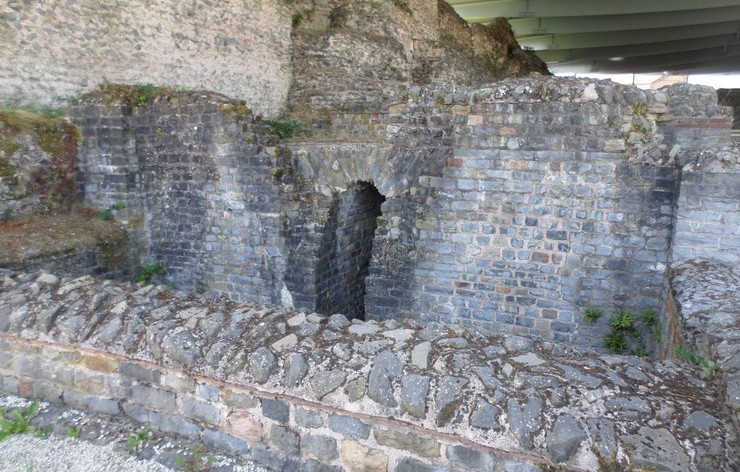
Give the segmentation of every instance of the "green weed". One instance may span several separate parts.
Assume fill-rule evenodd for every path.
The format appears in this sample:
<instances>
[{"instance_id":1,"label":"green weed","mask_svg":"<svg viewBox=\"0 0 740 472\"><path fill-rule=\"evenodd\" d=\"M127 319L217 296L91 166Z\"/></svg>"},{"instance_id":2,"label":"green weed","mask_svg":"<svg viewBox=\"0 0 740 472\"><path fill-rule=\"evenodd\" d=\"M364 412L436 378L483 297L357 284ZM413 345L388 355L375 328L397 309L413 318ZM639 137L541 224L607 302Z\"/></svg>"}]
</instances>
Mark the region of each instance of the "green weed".
<instances>
[{"instance_id":1,"label":"green weed","mask_svg":"<svg viewBox=\"0 0 740 472\"><path fill-rule=\"evenodd\" d=\"M584 317L588 322L592 324L596 322L602 315L603 314L602 310L596 308L588 307L584 312Z\"/></svg>"},{"instance_id":2,"label":"green weed","mask_svg":"<svg viewBox=\"0 0 740 472\"><path fill-rule=\"evenodd\" d=\"M28 408L22 409L14 409L11 414L11 419L6 419L7 408L0 408L0 442L13 434L21 434L36 431L31 425L31 420L37 415L39 408L39 401L34 401Z\"/></svg>"},{"instance_id":3,"label":"green weed","mask_svg":"<svg viewBox=\"0 0 740 472\"><path fill-rule=\"evenodd\" d=\"M630 311L625 310L621 310L611 315L610 322L611 325L614 329L624 331L632 330L634 327L634 317Z\"/></svg>"},{"instance_id":4,"label":"green weed","mask_svg":"<svg viewBox=\"0 0 740 472\"><path fill-rule=\"evenodd\" d=\"M690 349L679 346L675 352L676 356L685 361L695 366L701 367L700 378L704 380L713 376L716 370L716 363L712 360L706 359L694 351Z\"/></svg>"},{"instance_id":5,"label":"green weed","mask_svg":"<svg viewBox=\"0 0 740 472\"><path fill-rule=\"evenodd\" d=\"M141 429L140 430L130 433L127 439L127 444L130 450L133 455L138 455L142 446L145 441L149 439L150 433L147 429Z\"/></svg>"},{"instance_id":6,"label":"green weed","mask_svg":"<svg viewBox=\"0 0 740 472\"><path fill-rule=\"evenodd\" d=\"M106 210L102 211L98 217L100 221L105 221L113 218L113 211L125 209L126 205L123 203L117 203L109 206Z\"/></svg>"},{"instance_id":7,"label":"green weed","mask_svg":"<svg viewBox=\"0 0 740 472\"><path fill-rule=\"evenodd\" d=\"M8 156L24 148L23 145L14 141L3 141L0 145L0 149Z\"/></svg>"},{"instance_id":8,"label":"green weed","mask_svg":"<svg viewBox=\"0 0 740 472\"><path fill-rule=\"evenodd\" d=\"M284 122L272 120L266 120L265 123L271 128L271 132L276 135L282 139L288 139L294 136L301 130L302 126L300 122L291 120Z\"/></svg>"},{"instance_id":9,"label":"green weed","mask_svg":"<svg viewBox=\"0 0 740 472\"><path fill-rule=\"evenodd\" d=\"M620 331L615 331L605 336L604 341L605 345L613 352L618 354L624 352L627 348L628 344L627 339L624 333Z\"/></svg>"},{"instance_id":10,"label":"green weed","mask_svg":"<svg viewBox=\"0 0 740 472\"><path fill-rule=\"evenodd\" d=\"M315 11L315 8L308 9L303 9L302 11L294 13L292 17L292 25L294 28L297 27L305 21L310 21Z\"/></svg>"},{"instance_id":11,"label":"green weed","mask_svg":"<svg viewBox=\"0 0 740 472\"><path fill-rule=\"evenodd\" d=\"M145 265L141 270L137 272L134 278L135 282L143 284L149 284L154 276L167 274L162 265L158 263L154 263Z\"/></svg>"},{"instance_id":12,"label":"green weed","mask_svg":"<svg viewBox=\"0 0 740 472\"><path fill-rule=\"evenodd\" d=\"M205 472L211 469L213 462L213 458L207 455L207 451L201 446L193 446L187 454L183 455L178 455L176 458L176 464L186 472Z\"/></svg>"},{"instance_id":13,"label":"green weed","mask_svg":"<svg viewBox=\"0 0 740 472\"><path fill-rule=\"evenodd\" d=\"M410 7L407 1L401 0L392 0L394 5L406 13L411 14L412 12Z\"/></svg>"},{"instance_id":14,"label":"green weed","mask_svg":"<svg viewBox=\"0 0 740 472\"><path fill-rule=\"evenodd\" d=\"M80 427L71 427L71 426L66 429L66 435L68 438L77 439L80 437L82 430Z\"/></svg>"}]
</instances>

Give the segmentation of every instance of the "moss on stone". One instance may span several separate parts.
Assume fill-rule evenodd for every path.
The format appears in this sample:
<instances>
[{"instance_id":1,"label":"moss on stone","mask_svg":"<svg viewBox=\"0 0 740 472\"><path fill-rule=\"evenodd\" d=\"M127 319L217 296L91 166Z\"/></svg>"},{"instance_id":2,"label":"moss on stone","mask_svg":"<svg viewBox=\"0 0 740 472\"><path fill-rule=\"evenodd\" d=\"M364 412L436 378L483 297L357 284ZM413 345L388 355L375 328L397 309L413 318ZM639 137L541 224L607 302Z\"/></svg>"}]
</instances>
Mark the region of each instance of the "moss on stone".
<instances>
[{"instance_id":1,"label":"moss on stone","mask_svg":"<svg viewBox=\"0 0 740 472\"><path fill-rule=\"evenodd\" d=\"M237 118L237 120L242 120L245 118L253 116L252 110L243 101L238 103L231 103L227 105L220 109L220 113L227 116L231 116Z\"/></svg>"},{"instance_id":2,"label":"moss on stone","mask_svg":"<svg viewBox=\"0 0 740 472\"><path fill-rule=\"evenodd\" d=\"M14 176L16 171L15 167L10 164L6 159L0 157L0 178L9 177Z\"/></svg>"},{"instance_id":3,"label":"moss on stone","mask_svg":"<svg viewBox=\"0 0 740 472\"><path fill-rule=\"evenodd\" d=\"M0 267L21 267L31 261L48 257L69 254L85 249L99 250L107 267L113 269L118 268L125 262L128 249L128 237L126 231L111 222L101 221L94 216L68 214L51 216L26 218L0 224Z\"/></svg>"},{"instance_id":4,"label":"moss on stone","mask_svg":"<svg viewBox=\"0 0 740 472\"><path fill-rule=\"evenodd\" d=\"M139 107L144 106L159 97L176 95L177 91L169 87L150 84L127 85L123 84L104 84L97 89L81 97L82 102L91 100L106 105L122 104L132 107Z\"/></svg>"},{"instance_id":5,"label":"moss on stone","mask_svg":"<svg viewBox=\"0 0 740 472\"><path fill-rule=\"evenodd\" d=\"M11 140L4 140L0 142L0 150L7 156L9 156L22 149L23 149L23 145L15 141Z\"/></svg>"}]
</instances>

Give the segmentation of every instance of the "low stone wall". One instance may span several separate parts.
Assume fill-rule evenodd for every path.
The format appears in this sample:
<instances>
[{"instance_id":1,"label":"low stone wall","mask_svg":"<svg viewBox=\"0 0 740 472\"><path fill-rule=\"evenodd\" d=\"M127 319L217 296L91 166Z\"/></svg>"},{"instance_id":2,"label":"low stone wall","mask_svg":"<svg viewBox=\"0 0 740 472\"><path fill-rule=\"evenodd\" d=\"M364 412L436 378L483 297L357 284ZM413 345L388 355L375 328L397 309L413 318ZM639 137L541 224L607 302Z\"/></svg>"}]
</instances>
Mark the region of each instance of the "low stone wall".
<instances>
[{"instance_id":1,"label":"low stone wall","mask_svg":"<svg viewBox=\"0 0 740 472\"><path fill-rule=\"evenodd\" d=\"M672 267L671 285L678 312L683 338L692 349L705 360L715 363L724 383L725 396L729 405L733 408L736 424L740 425L740 290L740 270L737 265L710 259L690 259Z\"/></svg>"},{"instance_id":2,"label":"low stone wall","mask_svg":"<svg viewBox=\"0 0 740 472\"><path fill-rule=\"evenodd\" d=\"M61 279L47 273L19 274L3 272L0 293L0 389L105 413L127 415L154 428L176 432L285 471L538 471L559 463L565 470L592 470L616 460L664 471L732 470L737 467L738 434L714 381L701 381L690 367L669 362L652 362L634 357L603 356L571 347L435 324L348 321L342 314L329 317L266 306L200 298L157 288L98 282L91 278Z\"/></svg>"}]
</instances>

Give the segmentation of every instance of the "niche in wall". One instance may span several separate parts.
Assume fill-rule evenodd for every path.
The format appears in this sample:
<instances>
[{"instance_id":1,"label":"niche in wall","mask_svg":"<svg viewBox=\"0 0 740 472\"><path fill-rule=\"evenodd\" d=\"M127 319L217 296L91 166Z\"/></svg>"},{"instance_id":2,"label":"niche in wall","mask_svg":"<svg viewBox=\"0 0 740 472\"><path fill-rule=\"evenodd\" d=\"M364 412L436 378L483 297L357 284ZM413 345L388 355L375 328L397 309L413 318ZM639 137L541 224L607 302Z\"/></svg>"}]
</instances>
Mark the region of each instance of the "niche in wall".
<instances>
[{"instance_id":1,"label":"niche in wall","mask_svg":"<svg viewBox=\"0 0 740 472\"><path fill-rule=\"evenodd\" d=\"M368 275L374 236L378 218L381 214L381 205L385 200L372 183L366 182L358 182L336 196L332 204L331 213L323 232L316 274L316 311L323 314L341 313L351 319L355 318L364 319L365 313L365 279Z\"/></svg>"}]
</instances>

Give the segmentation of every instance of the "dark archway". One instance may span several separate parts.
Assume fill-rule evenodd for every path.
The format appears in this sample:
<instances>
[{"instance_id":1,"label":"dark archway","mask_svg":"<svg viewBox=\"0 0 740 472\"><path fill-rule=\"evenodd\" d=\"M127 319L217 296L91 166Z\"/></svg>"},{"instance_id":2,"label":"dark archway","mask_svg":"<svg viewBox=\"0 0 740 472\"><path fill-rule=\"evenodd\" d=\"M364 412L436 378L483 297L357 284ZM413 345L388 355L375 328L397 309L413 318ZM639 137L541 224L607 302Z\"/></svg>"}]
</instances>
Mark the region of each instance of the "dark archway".
<instances>
[{"instance_id":1,"label":"dark archway","mask_svg":"<svg viewBox=\"0 0 740 472\"><path fill-rule=\"evenodd\" d=\"M319 313L326 314L341 313L351 319L356 318L365 319L365 279L368 275L374 236L378 218L381 214L381 204L386 200L371 182L358 182L336 196L332 205L332 213L323 232L316 277L317 299L316 309Z\"/></svg>"}]
</instances>

